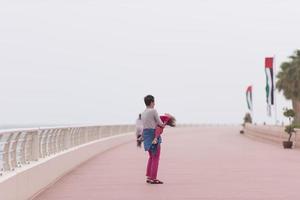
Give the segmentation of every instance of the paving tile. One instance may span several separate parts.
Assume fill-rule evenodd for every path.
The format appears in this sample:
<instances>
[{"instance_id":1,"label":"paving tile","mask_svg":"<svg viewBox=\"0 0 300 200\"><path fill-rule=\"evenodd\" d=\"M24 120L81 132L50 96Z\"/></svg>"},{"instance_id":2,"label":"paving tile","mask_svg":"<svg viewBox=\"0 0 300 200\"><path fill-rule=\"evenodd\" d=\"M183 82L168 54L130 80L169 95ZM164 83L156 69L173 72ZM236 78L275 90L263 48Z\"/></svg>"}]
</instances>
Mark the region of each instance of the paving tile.
<instances>
[{"instance_id":1,"label":"paving tile","mask_svg":"<svg viewBox=\"0 0 300 200\"><path fill-rule=\"evenodd\" d=\"M299 188L300 184L300 152L296 150L286 151L279 146L252 140L239 134L239 127L223 127L180 128L168 128L163 135L162 151L159 172L159 177L166 183L162 185L150 185L145 183L145 170L148 153L136 147L134 141L98 155L68 174L51 187L39 195L35 200L80 200L118 200L141 200L153 199L160 200L277 200L300 200Z\"/></svg>"}]
</instances>

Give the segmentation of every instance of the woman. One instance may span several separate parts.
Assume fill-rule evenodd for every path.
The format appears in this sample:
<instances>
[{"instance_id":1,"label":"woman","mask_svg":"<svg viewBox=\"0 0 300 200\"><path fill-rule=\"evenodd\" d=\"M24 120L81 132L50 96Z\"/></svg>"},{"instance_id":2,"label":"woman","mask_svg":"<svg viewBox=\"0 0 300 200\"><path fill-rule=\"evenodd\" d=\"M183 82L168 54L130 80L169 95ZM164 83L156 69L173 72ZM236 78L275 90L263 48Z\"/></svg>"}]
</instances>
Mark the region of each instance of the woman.
<instances>
[{"instance_id":1,"label":"woman","mask_svg":"<svg viewBox=\"0 0 300 200\"><path fill-rule=\"evenodd\" d=\"M158 115L157 111L154 108L155 104L153 95L147 95L144 99L144 100L146 107L145 111L142 113L143 131L144 147L145 151L148 151L149 155L146 174L147 178L146 182L152 184L163 184L163 182L157 179L157 175L160 155L160 151L161 137L155 138L155 129L158 125L162 127L164 127L163 123ZM151 145L155 143L155 146Z\"/></svg>"}]
</instances>

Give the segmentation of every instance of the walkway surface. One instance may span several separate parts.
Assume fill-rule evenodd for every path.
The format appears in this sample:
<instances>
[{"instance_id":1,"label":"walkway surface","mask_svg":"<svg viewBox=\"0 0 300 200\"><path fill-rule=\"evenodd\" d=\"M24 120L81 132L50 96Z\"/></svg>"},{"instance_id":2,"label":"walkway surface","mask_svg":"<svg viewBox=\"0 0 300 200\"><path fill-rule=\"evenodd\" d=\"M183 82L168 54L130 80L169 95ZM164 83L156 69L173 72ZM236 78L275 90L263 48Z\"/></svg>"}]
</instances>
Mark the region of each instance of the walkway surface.
<instances>
[{"instance_id":1,"label":"walkway surface","mask_svg":"<svg viewBox=\"0 0 300 200\"><path fill-rule=\"evenodd\" d=\"M147 155L143 150L136 147L134 142L117 147L99 155L85 163L58 181L34 200L142 200L185 200L300 200L300 150L284 150L279 146L252 140L238 133L239 127L203 127L201 128L170 128L163 134L162 155L160 162L159 178L166 183L162 185L152 185L145 183L145 171Z\"/></svg>"}]
</instances>

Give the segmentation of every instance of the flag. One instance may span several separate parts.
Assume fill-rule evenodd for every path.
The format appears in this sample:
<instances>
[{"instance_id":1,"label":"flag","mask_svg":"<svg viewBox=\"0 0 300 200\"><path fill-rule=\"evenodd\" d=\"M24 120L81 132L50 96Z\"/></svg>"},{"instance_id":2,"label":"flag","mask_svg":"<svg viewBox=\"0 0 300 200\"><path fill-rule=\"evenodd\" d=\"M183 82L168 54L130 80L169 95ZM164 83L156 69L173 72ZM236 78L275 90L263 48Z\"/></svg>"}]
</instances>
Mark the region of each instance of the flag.
<instances>
[{"instance_id":1,"label":"flag","mask_svg":"<svg viewBox=\"0 0 300 200\"><path fill-rule=\"evenodd\" d=\"M246 97L247 105L249 110L252 111L253 107L252 98L252 86L248 86L246 90Z\"/></svg>"},{"instance_id":2,"label":"flag","mask_svg":"<svg viewBox=\"0 0 300 200\"><path fill-rule=\"evenodd\" d=\"M265 65L266 83L266 100L268 105L274 105L274 88L273 71L273 57L269 57L265 58Z\"/></svg>"}]
</instances>

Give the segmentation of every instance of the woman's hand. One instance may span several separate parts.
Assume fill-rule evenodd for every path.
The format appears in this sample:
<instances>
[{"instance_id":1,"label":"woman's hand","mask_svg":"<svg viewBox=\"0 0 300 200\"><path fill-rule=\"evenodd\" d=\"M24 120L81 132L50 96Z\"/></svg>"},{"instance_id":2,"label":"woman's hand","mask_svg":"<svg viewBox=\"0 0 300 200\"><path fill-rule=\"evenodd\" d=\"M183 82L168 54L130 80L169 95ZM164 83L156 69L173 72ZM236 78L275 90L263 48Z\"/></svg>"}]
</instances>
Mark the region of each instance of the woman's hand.
<instances>
[{"instance_id":1,"label":"woman's hand","mask_svg":"<svg viewBox=\"0 0 300 200\"><path fill-rule=\"evenodd\" d=\"M158 142L157 138L154 138L153 142L152 140L152 144L157 144Z\"/></svg>"}]
</instances>

